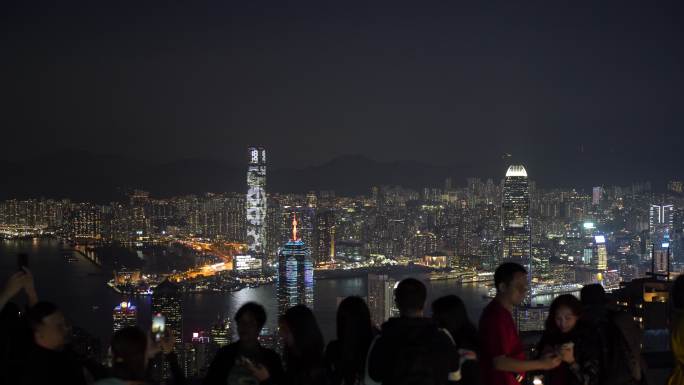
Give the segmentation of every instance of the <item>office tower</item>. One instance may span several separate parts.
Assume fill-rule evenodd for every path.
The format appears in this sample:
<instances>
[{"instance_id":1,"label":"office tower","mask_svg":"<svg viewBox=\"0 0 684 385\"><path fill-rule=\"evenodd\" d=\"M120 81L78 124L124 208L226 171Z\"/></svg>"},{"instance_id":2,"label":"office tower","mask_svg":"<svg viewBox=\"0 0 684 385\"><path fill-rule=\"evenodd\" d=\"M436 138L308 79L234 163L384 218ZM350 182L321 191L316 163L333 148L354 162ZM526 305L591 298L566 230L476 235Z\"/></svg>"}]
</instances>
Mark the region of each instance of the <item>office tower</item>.
<instances>
[{"instance_id":1,"label":"office tower","mask_svg":"<svg viewBox=\"0 0 684 385\"><path fill-rule=\"evenodd\" d=\"M654 244L659 244L670 238L672 232L674 221L674 206L671 204L667 205L663 204L660 205L656 204L651 204L649 211L649 233Z\"/></svg>"},{"instance_id":2,"label":"office tower","mask_svg":"<svg viewBox=\"0 0 684 385\"><path fill-rule=\"evenodd\" d=\"M181 294L178 286L167 279L159 284L154 290L152 296L152 312L155 314L160 313L166 318L166 328L172 331L174 335L177 344L180 344L182 340L182 309Z\"/></svg>"},{"instance_id":3,"label":"office tower","mask_svg":"<svg viewBox=\"0 0 684 385\"><path fill-rule=\"evenodd\" d=\"M593 187L592 194L592 205L599 205L600 203L603 192L603 188L601 187Z\"/></svg>"},{"instance_id":4,"label":"office tower","mask_svg":"<svg viewBox=\"0 0 684 385\"><path fill-rule=\"evenodd\" d=\"M183 351L182 346L182 333L183 329L182 316L183 312L182 309L181 294L178 286L167 279L158 285L154 290L152 297L152 310L153 314L162 314L166 320L166 329L172 332L175 340L176 347L179 351L179 357ZM161 381L166 383L171 377L171 371L168 363L161 355L155 364L156 371L156 375Z\"/></svg>"},{"instance_id":5,"label":"office tower","mask_svg":"<svg viewBox=\"0 0 684 385\"><path fill-rule=\"evenodd\" d=\"M594 237L595 242L594 251L592 261L592 267L601 271L605 271L607 268L607 252L605 238L603 235L598 235Z\"/></svg>"},{"instance_id":6,"label":"office tower","mask_svg":"<svg viewBox=\"0 0 684 385\"><path fill-rule=\"evenodd\" d=\"M335 251L335 214L333 210L324 210L318 212L316 215L316 224L314 233L315 245L316 249L314 254L316 259L316 264L334 261Z\"/></svg>"},{"instance_id":7,"label":"office tower","mask_svg":"<svg viewBox=\"0 0 684 385\"><path fill-rule=\"evenodd\" d=\"M398 311L395 305L394 296L394 290L398 282L387 275L368 274L367 281L367 289L368 287L367 300L371 315L371 319L376 326L381 326L385 321L391 317L398 316Z\"/></svg>"},{"instance_id":8,"label":"office tower","mask_svg":"<svg viewBox=\"0 0 684 385\"><path fill-rule=\"evenodd\" d=\"M260 147L249 147L249 162L247 174L247 182L248 190L246 196L247 246L248 244L248 253L257 258L264 258L266 249L266 213L267 207L265 187L266 183L266 153L264 148Z\"/></svg>"},{"instance_id":9,"label":"office tower","mask_svg":"<svg viewBox=\"0 0 684 385\"><path fill-rule=\"evenodd\" d=\"M526 170L522 165L511 165L507 170L503 186L502 213L502 222L504 231L503 254L503 259L509 259L515 262L526 264L530 264L530 246L531 238L529 211L530 204L529 195L528 178Z\"/></svg>"},{"instance_id":10,"label":"office tower","mask_svg":"<svg viewBox=\"0 0 684 385\"><path fill-rule=\"evenodd\" d=\"M314 299L314 276L313 263L309 249L303 241L298 237L297 218L295 214L292 223L292 235L290 241L285 244L281 249L278 258L278 282L277 291L279 310L281 316L287 309L298 304L303 304L313 309Z\"/></svg>"},{"instance_id":11,"label":"office tower","mask_svg":"<svg viewBox=\"0 0 684 385\"><path fill-rule=\"evenodd\" d=\"M668 191L677 193L681 193L684 192L684 183L681 181L677 180L673 180L668 182Z\"/></svg>"},{"instance_id":12,"label":"office tower","mask_svg":"<svg viewBox=\"0 0 684 385\"><path fill-rule=\"evenodd\" d=\"M126 327L137 326L137 307L129 302L127 301L123 301L113 309L113 331L115 332L122 329Z\"/></svg>"}]
</instances>

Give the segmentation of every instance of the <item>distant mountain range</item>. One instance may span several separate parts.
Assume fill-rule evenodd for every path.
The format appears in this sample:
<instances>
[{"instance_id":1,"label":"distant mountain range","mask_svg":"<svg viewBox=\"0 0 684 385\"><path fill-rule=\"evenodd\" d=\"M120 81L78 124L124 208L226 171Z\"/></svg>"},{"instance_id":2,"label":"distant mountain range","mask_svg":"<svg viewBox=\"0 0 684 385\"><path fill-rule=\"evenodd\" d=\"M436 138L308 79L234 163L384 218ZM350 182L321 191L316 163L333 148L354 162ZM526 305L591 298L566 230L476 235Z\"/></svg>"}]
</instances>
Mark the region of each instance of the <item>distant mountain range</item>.
<instances>
[{"instance_id":1,"label":"distant mountain range","mask_svg":"<svg viewBox=\"0 0 684 385\"><path fill-rule=\"evenodd\" d=\"M127 193L136 188L150 191L153 196L166 197L193 193L239 191L246 191L246 165L235 165L212 159L186 159L160 164L150 160L135 160L115 155L105 155L82 151L69 151L55 153L20 162L0 161L3 182L0 191L0 199L40 197L65 198L80 201L110 202L123 199ZM267 190L275 192L299 192L327 190L335 190L338 195L368 194L372 185L400 185L417 189L427 186L443 186L445 178L453 174L455 170L412 161L380 162L361 156L350 155L336 158L324 164L300 169L267 167Z\"/></svg>"},{"instance_id":2,"label":"distant mountain range","mask_svg":"<svg viewBox=\"0 0 684 385\"><path fill-rule=\"evenodd\" d=\"M211 192L246 191L246 164L237 165L214 159L185 159L163 163L157 162L153 159L136 160L117 155L106 155L77 150L66 150L23 161L0 161L2 180L0 187L0 199L41 197L52 198L68 198L78 201L108 202L122 200L133 189L145 189L157 198ZM490 177L500 175L494 179L496 184L503 175L506 165L503 160L486 163L479 161L459 166L440 166L414 161L381 162L359 155L345 155L316 166L301 168L279 168L269 164L267 171L267 190L271 192L299 192L333 190L339 195L368 194L372 186L399 185L418 190L424 187L443 187L446 177L452 177L455 186L462 186L468 176ZM593 185L617 183L628 184L649 179L649 170L646 166L639 172L628 172L631 179L623 180L625 172L609 171L623 169L622 165L600 168L590 160L571 162L549 160L541 163L545 169L530 174L542 186L562 186L589 187ZM651 174L655 189L666 180L666 176Z\"/></svg>"}]
</instances>

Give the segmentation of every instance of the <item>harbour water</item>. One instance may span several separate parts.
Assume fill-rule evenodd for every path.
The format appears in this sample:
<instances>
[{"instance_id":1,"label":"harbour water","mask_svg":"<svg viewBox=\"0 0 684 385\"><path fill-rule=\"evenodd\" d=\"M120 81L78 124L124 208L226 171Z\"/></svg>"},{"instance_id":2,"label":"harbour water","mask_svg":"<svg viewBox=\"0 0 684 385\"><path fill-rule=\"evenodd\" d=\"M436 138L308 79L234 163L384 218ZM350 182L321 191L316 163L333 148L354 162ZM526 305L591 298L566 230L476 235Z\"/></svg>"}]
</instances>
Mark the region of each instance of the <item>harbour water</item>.
<instances>
[{"instance_id":1,"label":"harbour water","mask_svg":"<svg viewBox=\"0 0 684 385\"><path fill-rule=\"evenodd\" d=\"M139 324L145 328L150 322L150 297L143 296L124 298L108 287L106 283L114 274L110 269L96 265L77 253L70 260L62 255L62 248L58 241L49 239L0 240L0 283L17 269L16 256L19 252L29 253L30 267L35 277L37 290L41 299L52 301L62 308L73 324L80 326L106 343L111 336L112 322L112 309L123 299L128 299L139 308ZM194 331L207 330L219 316L232 317L237 308L247 301L255 301L265 305L268 315L267 327L272 330L276 325L277 309L276 290L274 284L255 288L246 288L236 292L189 294L183 296L184 314L183 318L184 340ZM316 280L314 295L314 310L327 341L335 337L335 316L338 298L352 295L367 296L366 280L363 276ZM463 298L472 321L476 322L487 301L484 297L488 288L476 285L462 285L454 280L429 281L423 273L415 276L422 279L428 287L428 302L446 294L454 294ZM24 297L18 297L16 302L25 302ZM101 266L110 266L106 260ZM103 258L112 253L103 253Z\"/></svg>"}]
</instances>

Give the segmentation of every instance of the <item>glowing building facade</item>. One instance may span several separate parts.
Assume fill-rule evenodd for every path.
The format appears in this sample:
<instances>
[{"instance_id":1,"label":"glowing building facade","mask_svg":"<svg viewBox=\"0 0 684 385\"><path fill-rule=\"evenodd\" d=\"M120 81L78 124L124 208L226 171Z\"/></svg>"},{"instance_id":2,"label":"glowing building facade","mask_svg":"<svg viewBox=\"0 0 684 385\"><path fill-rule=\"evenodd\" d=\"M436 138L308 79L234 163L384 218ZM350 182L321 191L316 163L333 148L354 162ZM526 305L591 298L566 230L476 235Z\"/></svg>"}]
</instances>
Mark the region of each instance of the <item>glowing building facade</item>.
<instances>
[{"instance_id":1,"label":"glowing building facade","mask_svg":"<svg viewBox=\"0 0 684 385\"><path fill-rule=\"evenodd\" d=\"M280 249L278 257L278 279L277 294L278 298L279 314L283 314L290 307L300 304L313 308L314 300L314 277L313 262L309 248L306 245L297 235L297 221L295 215L293 222L292 238Z\"/></svg>"},{"instance_id":2,"label":"glowing building facade","mask_svg":"<svg viewBox=\"0 0 684 385\"><path fill-rule=\"evenodd\" d=\"M249 162L247 174L247 182L248 190L246 196L247 246L248 244L248 253L257 258L264 258L266 249L265 245L266 239L266 217L267 205L265 188L266 182L266 152L264 148L260 147L250 147L248 151L249 157Z\"/></svg>"},{"instance_id":3,"label":"glowing building facade","mask_svg":"<svg viewBox=\"0 0 684 385\"><path fill-rule=\"evenodd\" d=\"M503 189L502 206L502 221L504 238L503 247L503 259L509 259L513 261L529 265L531 252L531 240L530 217L529 215L530 203L528 179L526 169L521 165L511 165L506 172Z\"/></svg>"},{"instance_id":4,"label":"glowing building facade","mask_svg":"<svg viewBox=\"0 0 684 385\"><path fill-rule=\"evenodd\" d=\"M128 327L137 326L137 307L128 301L124 301L115 307L113 311L113 331L115 332L124 328Z\"/></svg>"},{"instance_id":5,"label":"glowing building facade","mask_svg":"<svg viewBox=\"0 0 684 385\"><path fill-rule=\"evenodd\" d=\"M607 268L607 252L605 236L601 235L594 236L595 243L593 256L592 263L594 268L602 272L605 272Z\"/></svg>"}]
</instances>

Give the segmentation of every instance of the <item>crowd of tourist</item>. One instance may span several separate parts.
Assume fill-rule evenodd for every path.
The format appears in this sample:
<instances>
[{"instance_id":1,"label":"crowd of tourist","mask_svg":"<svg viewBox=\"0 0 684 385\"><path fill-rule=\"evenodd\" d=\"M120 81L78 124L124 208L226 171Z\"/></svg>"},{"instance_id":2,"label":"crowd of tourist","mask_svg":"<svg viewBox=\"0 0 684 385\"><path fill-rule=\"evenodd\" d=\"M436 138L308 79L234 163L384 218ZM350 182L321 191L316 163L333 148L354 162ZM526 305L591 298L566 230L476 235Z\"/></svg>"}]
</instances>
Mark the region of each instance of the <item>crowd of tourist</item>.
<instances>
[{"instance_id":1,"label":"crowd of tourist","mask_svg":"<svg viewBox=\"0 0 684 385\"><path fill-rule=\"evenodd\" d=\"M367 385L471 384L508 385L526 383L560 385L646 384L642 359L640 329L629 315L612 306L601 285L587 285L580 291L580 298L568 294L558 296L551 304L542 337L533 349L526 349L518 333L513 316L514 310L528 296L527 271L516 263L504 263L497 268L494 279L497 294L483 311L477 327L468 317L463 301L455 295L442 296L430 305L431 317L426 317L427 288L418 279L406 278L395 287L395 302L400 314L376 328L364 299L348 296L338 305L336 339L326 345L314 313L304 305L293 306L278 318L282 354L261 345L259 337L267 318L265 309L257 303L246 303L234 314L239 340L220 349L209 368L203 384ZM128 327L116 332L111 341L111 362L107 366L75 357L68 348L70 331L64 315L56 305L38 300L30 270L23 269L8 278L0 294L0 384L82 384L115 385L151 384L150 363L160 355L164 355L171 374L167 383L186 384L174 352L174 336L166 335L158 341L140 327ZM671 343L675 364L668 385L684 384L684 278L680 275L673 284L671 296ZM27 296L26 308L17 307L11 300L22 292Z\"/></svg>"}]
</instances>

